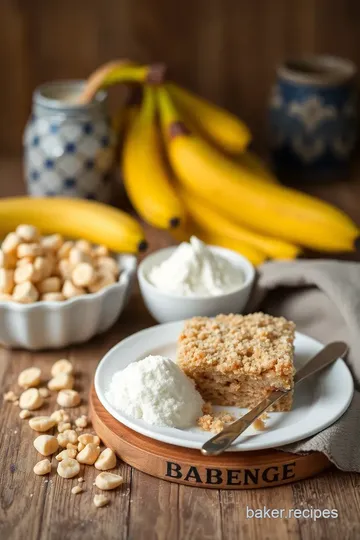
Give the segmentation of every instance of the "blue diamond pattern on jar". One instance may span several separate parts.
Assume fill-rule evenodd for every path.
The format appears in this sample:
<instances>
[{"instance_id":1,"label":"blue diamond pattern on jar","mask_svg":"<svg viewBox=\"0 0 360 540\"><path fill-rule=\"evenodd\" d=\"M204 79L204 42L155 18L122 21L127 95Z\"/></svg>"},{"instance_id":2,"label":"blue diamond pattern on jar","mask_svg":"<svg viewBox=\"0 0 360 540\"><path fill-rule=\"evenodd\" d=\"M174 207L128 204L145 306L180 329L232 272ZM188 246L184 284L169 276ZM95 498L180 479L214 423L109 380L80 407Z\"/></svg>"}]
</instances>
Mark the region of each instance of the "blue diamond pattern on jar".
<instances>
[{"instance_id":1,"label":"blue diamond pattern on jar","mask_svg":"<svg viewBox=\"0 0 360 540\"><path fill-rule=\"evenodd\" d=\"M50 133L55 134L58 132L59 126L56 124L50 124L50 125L49 129Z\"/></svg>"},{"instance_id":2,"label":"blue diamond pattern on jar","mask_svg":"<svg viewBox=\"0 0 360 540\"><path fill-rule=\"evenodd\" d=\"M31 170L30 177L32 181L35 181L39 179L39 175L38 171L34 170L32 172Z\"/></svg>"},{"instance_id":3,"label":"blue diamond pattern on jar","mask_svg":"<svg viewBox=\"0 0 360 540\"><path fill-rule=\"evenodd\" d=\"M71 177L69 177L64 179L64 186L67 188L71 188L75 187L76 183L76 179Z\"/></svg>"},{"instance_id":4,"label":"blue diamond pattern on jar","mask_svg":"<svg viewBox=\"0 0 360 540\"><path fill-rule=\"evenodd\" d=\"M76 145L73 143L67 143L65 146L65 151L68 153L75 153L76 151Z\"/></svg>"},{"instance_id":5,"label":"blue diamond pattern on jar","mask_svg":"<svg viewBox=\"0 0 360 540\"><path fill-rule=\"evenodd\" d=\"M40 141L40 138L38 136L34 136L32 140L32 145L34 146L38 146Z\"/></svg>"},{"instance_id":6,"label":"blue diamond pattern on jar","mask_svg":"<svg viewBox=\"0 0 360 540\"><path fill-rule=\"evenodd\" d=\"M54 167L54 160L50 159L45 159L44 165L46 169L53 169Z\"/></svg>"},{"instance_id":7,"label":"blue diamond pattern on jar","mask_svg":"<svg viewBox=\"0 0 360 540\"><path fill-rule=\"evenodd\" d=\"M93 127L92 123L85 123L83 127L83 130L84 134L89 135L93 133Z\"/></svg>"}]
</instances>

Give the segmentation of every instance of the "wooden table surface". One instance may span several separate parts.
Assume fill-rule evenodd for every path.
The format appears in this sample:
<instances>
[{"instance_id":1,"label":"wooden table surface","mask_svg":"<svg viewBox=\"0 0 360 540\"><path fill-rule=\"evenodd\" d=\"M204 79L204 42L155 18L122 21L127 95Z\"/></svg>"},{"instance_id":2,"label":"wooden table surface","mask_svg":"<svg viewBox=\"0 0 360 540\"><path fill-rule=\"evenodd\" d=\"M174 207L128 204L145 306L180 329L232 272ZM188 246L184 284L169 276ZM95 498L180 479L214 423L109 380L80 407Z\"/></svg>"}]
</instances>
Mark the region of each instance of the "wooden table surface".
<instances>
[{"instance_id":1,"label":"wooden table surface","mask_svg":"<svg viewBox=\"0 0 360 540\"><path fill-rule=\"evenodd\" d=\"M114 327L108 332L85 344L60 351L33 353L0 349L0 539L16 540L116 539L149 540L224 540L281 538L315 540L338 538L352 540L360 537L360 475L331 470L315 478L282 487L243 491L221 491L181 486L156 479L132 469L119 461L117 471L124 476L125 484L110 495L110 506L97 509L92 502L94 493L99 491L92 485L97 472L93 467L85 467L81 473L85 479L86 491L79 495L71 495L71 489L77 480L63 480L53 471L49 477L37 477L32 470L39 457L32 444L35 435L25 420L20 420L18 407L2 401L4 391L16 388L17 375L22 369L35 365L41 367L45 377L49 377L52 362L65 356L74 362L77 374L77 386L84 397L79 412L87 413L87 394L97 365L102 356L122 338L156 323L146 311L137 288L128 306ZM273 509L302 509L306 508L337 509L339 519L278 519L274 518L250 519L246 517L246 508L256 509L265 507ZM353 181L348 183L316 188L312 190L346 209L359 223L360 181ZM3 159L0 163L0 196L23 193L20 163ZM148 229L148 236L153 250L170 243L167 234ZM54 398L50 398L48 405L40 413L55 410Z\"/></svg>"}]
</instances>

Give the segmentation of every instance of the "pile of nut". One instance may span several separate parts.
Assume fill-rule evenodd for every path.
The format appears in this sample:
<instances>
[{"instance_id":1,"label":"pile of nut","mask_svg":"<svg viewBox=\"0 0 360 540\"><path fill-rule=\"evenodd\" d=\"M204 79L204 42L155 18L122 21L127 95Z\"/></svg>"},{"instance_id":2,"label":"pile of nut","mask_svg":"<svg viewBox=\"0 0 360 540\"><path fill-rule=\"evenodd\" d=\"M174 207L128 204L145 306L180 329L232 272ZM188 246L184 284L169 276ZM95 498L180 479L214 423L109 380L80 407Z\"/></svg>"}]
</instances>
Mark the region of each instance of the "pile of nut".
<instances>
[{"instance_id":1,"label":"pile of nut","mask_svg":"<svg viewBox=\"0 0 360 540\"><path fill-rule=\"evenodd\" d=\"M19 225L15 231L8 234L2 243L0 251L0 301L13 301L21 303L33 303L37 301L62 301L85 294L95 292L117 281L120 271L119 265L104 245L93 246L85 239L75 241L65 240L59 233L48 236L40 236L39 230L31 225Z\"/></svg>"},{"instance_id":2,"label":"pile of nut","mask_svg":"<svg viewBox=\"0 0 360 540\"><path fill-rule=\"evenodd\" d=\"M19 374L17 381L23 392L18 396L11 390L4 395L4 400L19 406L21 410L18 416L22 419L29 419L29 425L31 429L41 434L36 437L33 443L35 448L44 458L35 464L33 470L36 475L42 476L51 473L52 467L49 457L59 451L55 457L58 463L57 468L57 474L63 478L69 479L79 476L81 465L92 465L100 471L95 480L95 484L100 490L105 491L115 489L123 483L122 476L107 471L116 467L117 462L115 453L109 448L101 449L101 440L96 434L82 433L89 423L87 416L82 415L71 422L70 414L63 409L79 406L81 399L79 393L73 389L75 379L73 365L68 359L61 359L53 364L51 371L52 378L48 382L47 387L39 387L41 383L41 370L36 367L27 368ZM42 407L46 398L50 396L50 391L57 391L57 403L64 408L56 410L48 416L32 416L32 412ZM93 503L98 507L108 505L109 499L103 494L95 494ZM83 477L78 477L79 484L74 486L71 490L73 494L78 494L84 491L84 481ZM54 429L58 430L56 436L45 433Z\"/></svg>"}]
</instances>

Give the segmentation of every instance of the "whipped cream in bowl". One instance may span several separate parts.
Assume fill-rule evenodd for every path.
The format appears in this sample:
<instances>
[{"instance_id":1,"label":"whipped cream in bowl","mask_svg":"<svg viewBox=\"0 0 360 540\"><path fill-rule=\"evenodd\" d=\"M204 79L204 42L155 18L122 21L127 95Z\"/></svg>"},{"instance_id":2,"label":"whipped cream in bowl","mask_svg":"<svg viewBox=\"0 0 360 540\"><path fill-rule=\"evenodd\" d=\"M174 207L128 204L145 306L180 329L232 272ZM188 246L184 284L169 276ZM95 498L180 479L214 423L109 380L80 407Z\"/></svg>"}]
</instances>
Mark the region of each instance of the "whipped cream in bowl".
<instances>
[{"instance_id":1,"label":"whipped cream in bowl","mask_svg":"<svg viewBox=\"0 0 360 540\"><path fill-rule=\"evenodd\" d=\"M140 264L138 270L138 279L145 304L155 319L159 322L168 322L196 316L214 316L220 313L237 313L243 310L250 294L255 277L255 270L250 261L238 253L227 249L215 246L208 246L196 237L191 237L190 242L184 242L179 245L163 249L150 254Z\"/></svg>"}]
</instances>

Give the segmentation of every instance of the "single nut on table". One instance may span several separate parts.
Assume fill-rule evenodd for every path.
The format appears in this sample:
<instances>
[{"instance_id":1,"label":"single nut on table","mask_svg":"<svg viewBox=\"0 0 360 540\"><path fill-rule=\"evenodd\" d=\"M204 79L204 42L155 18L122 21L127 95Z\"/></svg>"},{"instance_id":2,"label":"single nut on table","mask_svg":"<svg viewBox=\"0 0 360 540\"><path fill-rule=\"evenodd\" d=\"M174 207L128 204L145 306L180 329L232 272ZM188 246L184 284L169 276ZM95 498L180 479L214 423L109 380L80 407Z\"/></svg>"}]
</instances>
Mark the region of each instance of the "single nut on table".
<instances>
[{"instance_id":1,"label":"single nut on table","mask_svg":"<svg viewBox=\"0 0 360 540\"><path fill-rule=\"evenodd\" d=\"M72 494L78 494L83 492L84 490L82 486L80 485L75 485L72 489L72 491L71 489Z\"/></svg>"},{"instance_id":2,"label":"single nut on table","mask_svg":"<svg viewBox=\"0 0 360 540\"><path fill-rule=\"evenodd\" d=\"M41 245L37 243L20 243L17 247L17 254L18 258L29 257L34 257L41 256L43 253L43 249Z\"/></svg>"},{"instance_id":3,"label":"single nut on table","mask_svg":"<svg viewBox=\"0 0 360 540\"><path fill-rule=\"evenodd\" d=\"M76 432L76 431L69 429L63 432L58 434L57 439L60 446L66 448L68 443L74 444L78 442L78 436Z\"/></svg>"},{"instance_id":4,"label":"single nut on table","mask_svg":"<svg viewBox=\"0 0 360 540\"><path fill-rule=\"evenodd\" d=\"M19 374L18 379L18 385L25 389L38 386L41 380L41 369L35 367L31 367L24 370Z\"/></svg>"},{"instance_id":5,"label":"single nut on table","mask_svg":"<svg viewBox=\"0 0 360 540\"><path fill-rule=\"evenodd\" d=\"M61 461L68 458L75 459L77 454L77 450L76 450L72 448L69 449L65 449L55 456L55 458L57 461Z\"/></svg>"},{"instance_id":6,"label":"single nut on table","mask_svg":"<svg viewBox=\"0 0 360 540\"><path fill-rule=\"evenodd\" d=\"M40 299L41 301L58 302L64 301L66 300L62 293L58 292L49 292L51 293L46 293L41 295Z\"/></svg>"},{"instance_id":7,"label":"single nut on table","mask_svg":"<svg viewBox=\"0 0 360 540\"><path fill-rule=\"evenodd\" d=\"M67 479L75 477L80 471L80 464L74 459L70 458L66 458L59 462L57 469L57 473L62 477Z\"/></svg>"},{"instance_id":8,"label":"single nut on table","mask_svg":"<svg viewBox=\"0 0 360 540\"><path fill-rule=\"evenodd\" d=\"M59 433L63 433L64 431L72 429L71 428L71 423L69 422L64 422L60 421L57 426L57 428Z\"/></svg>"},{"instance_id":9,"label":"single nut on table","mask_svg":"<svg viewBox=\"0 0 360 540\"><path fill-rule=\"evenodd\" d=\"M52 377L54 377L60 373L65 373L69 375L73 374L73 365L69 360L65 359L60 359L53 364L51 369L51 373Z\"/></svg>"},{"instance_id":10,"label":"single nut on table","mask_svg":"<svg viewBox=\"0 0 360 540\"><path fill-rule=\"evenodd\" d=\"M32 225L25 224L21 224L16 228L15 232L20 239L25 242L35 242L39 240L40 234L38 228Z\"/></svg>"},{"instance_id":11,"label":"single nut on table","mask_svg":"<svg viewBox=\"0 0 360 540\"><path fill-rule=\"evenodd\" d=\"M61 282L60 278L56 276L52 276L45 279L38 284L38 289L41 294L59 292L61 288Z\"/></svg>"},{"instance_id":12,"label":"single nut on table","mask_svg":"<svg viewBox=\"0 0 360 540\"><path fill-rule=\"evenodd\" d=\"M8 269L14 269L16 266L17 260L16 253L14 252L5 253L4 251L0 249L0 267L2 267Z\"/></svg>"},{"instance_id":13,"label":"single nut on table","mask_svg":"<svg viewBox=\"0 0 360 540\"><path fill-rule=\"evenodd\" d=\"M96 445L100 445L100 439L97 435L89 434L91 433L86 433L78 436L78 441L85 445L86 445L91 443Z\"/></svg>"},{"instance_id":14,"label":"single nut on table","mask_svg":"<svg viewBox=\"0 0 360 540\"><path fill-rule=\"evenodd\" d=\"M41 432L45 432L54 427L56 424L55 420L48 416L37 416L39 417L34 417L29 420L29 424L30 428L36 431Z\"/></svg>"},{"instance_id":15,"label":"single nut on table","mask_svg":"<svg viewBox=\"0 0 360 540\"><path fill-rule=\"evenodd\" d=\"M60 409L55 411L49 416L52 418L58 423L61 422L69 422L70 418L69 414L64 411L63 409Z\"/></svg>"},{"instance_id":16,"label":"single nut on table","mask_svg":"<svg viewBox=\"0 0 360 540\"><path fill-rule=\"evenodd\" d=\"M116 281L116 279L113 273L109 272L110 271L99 270L97 273L95 281L88 287L89 291L89 292L93 293L97 292L107 286L114 284Z\"/></svg>"},{"instance_id":17,"label":"single nut on table","mask_svg":"<svg viewBox=\"0 0 360 540\"><path fill-rule=\"evenodd\" d=\"M4 401L11 402L16 402L14 401L18 400L18 396L12 391L8 391L3 395Z\"/></svg>"},{"instance_id":18,"label":"single nut on table","mask_svg":"<svg viewBox=\"0 0 360 540\"><path fill-rule=\"evenodd\" d=\"M65 241L59 249L58 248L57 254L57 258L60 259L64 259L68 258L71 250L74 246L74 242L72 241Z\"/></svg>"},{"instance_id":19,"label":"single nut on table","mask_svg":"<svg viewBox=\"0 0 360 540\"><path fill-rule=\"evenodd\" d=\"M90 465L93 465L97 459L100 453L100 447L93 443L90 443L86 445L84 449L79 452L76 458L79 463Z\"/></svg>"},{"instance_id":20,"label":"single nut on table","mask_svg":"<svg viewBox=\"0 0 360 540\"><path fill-rule=\"evenodd\" d=\"M77 391L69 389L64 389L66 390L60 390L57 397L57 402L61 407L65 407L69 408L78 406L80 404L81 400L79 393Z\"/></svg>"},{"instance_id":21,"label":"single nut on table","mask_svg":"<svg viewBox=\"0 0 360 540\"><path fill-rule=\"evenodd\" d=\"M45 251L50 251L56 252L60 249L64 242L63 237L59 234L51 234L53 235L46 236L41 239L41 244Z\"/></svg>"},{"instance_id":22,"label":"single nut on table","mask_svg":"<svg viewBox=\"0 0 360 540\"><path fill-rule=\"evenodd\" d=\"M104 471L112 469L116 467L116 456L114 452L110 448L106 448L106 449L102 451L95 463L94 466L99 470Z\"/></svg>"},{"instance_id":23,"label":"single nut on table","mask_svg":"<svg viewBox=\"0 0 360 540\"><path fill-rule=\"evenodd\" d=\"M48 389L54 391L58 391L66 389L72 389L74 385L74 377L71 375L67 373L61 373L61 372L57 374L48 382Z\"/></svg>"},{"instance_id":24,"label":"single nut on table","mask_svg":"<svg viewBox=\"0 0 360 540\"><path fill-rule=\"evenodd\" d=\"M43 404L43 400L37 388L29 388L23 392L20 396L19 401L19 405L21 409L26 409L31 411L40 408Z\"/></svg>"},{"instance_id":25,"label":"single nut on table","mask_svg":"<svg viewBox=\"0 0 360 540\"><path fill-rule=\"evenodd\" d=\"M90 242L86 240L83 239L81 240L76 241L75 246L76 248L85 253L89 255L93 254L92 253L92 246Z\"/></svg>"},{"instance_id":26,"label":"single nut on table","mask_svg":"<svg viewBox=\"0 0 360 540\"><path fill-rule=\"evenodd\" d=\"M36 475L40 475L40 476L48 474L51 472L51 462L47 459L43 459L35 464L33 471Z\"/></svg>"},{"instance_id":27,"label":"single nut on table","mask_svg":"<svg viewBox=\"0 0 360 540\"><path fill-rule=\"evenodd\" d=\"M96 268L100 270L107 271L111 273L116 277L118 276L119 272L119 266L116 260L111 257L99 257L96 261Z\"/></svg>"},{"instance_id":28,"label":"single nut on table","mask_svg":"<svg viewBox=\"0 0 360 540\"><path fill-rule=\"evenodd\" d=\"M75 420L75 425L78 427L83 428L87 427L88 423L88 419L86 415L80 415L82 416L76 419Z\"/></svg>"},{"instance_id":29,"label":"single nut on table","mask_svg":"<svg viewBox=\"0 0 360 540\"><path fill-rule=\"evenodd\" d=\"M99 489L106 490L111 490L116 488L120 485L123 484L123 477L114 473L102 472L97 476L95 480L95 484Z\"/></svg>"},{"instance_id":30,"label":"single nut on table","mask_svg":"<svg viewBox=\"0 0 360 540\"><path fill-rule=\"evenodd\" d=\"M72 247L69 253L69 262L74 266L84 262L89 263L93 262L92 261L91 256L86 253L75 247Z\"/></svg>"},{"instance_id":31,"label":"single nut on table","mask_svg":"<svg viewBox=\"0 0 360 540\"><path fill-rule=\"evenodd\" d=\"M107 505L110 501L110 500L106 495L100 494L96 494L94 497L93 501L96 507L102 507Z\"/></svg>"},{"instance_id":32,"label":"single nut on table","mask_svg":"<svg viewBox=\"0 0 360 540\"><path fill-rule=\"evenodd\" d=\"M96 277L95 271L92 265L85 262L77 264L72 272L72 280L75 286L82 287L86 287L92 284Z\"/></svg>"},{"instance_id":33,"label":"single nut on table","mask_svg":"<svg viewBox=\"0 0 360 540\"><path fill-rule=\"evenodd\" d=\"M23 303L33 303L37 301L39 297L39 293L35 287L31 282L27 281L26 282L16 285L13 291L13 298L16 302Z\"/></svg>"},{"instance_id":34,"label":"single nut on table","mask_svg":"<svg viewBox=\"0 0 360 540\"><path fill-rule=\"evenodd\" d=\"M68 299L82 295L86 293L85 289L81 287L78 287L73 284L71 280L65 280L65 281L62 288L62 293L66 299Z\"/></svg>"},{"instance_id":35,"label":"single nut on table","mask_svg":"<svg viewBox=\"0 0 360 540\"><path fill-rule=\"evenodd\" d=\"M4 253L16 253L18 245L22 242L20 238L16 233L12 232L11 231L5 238L2 243L1 248Z\"/></svg>"},{"instance_id":36,"label":"single nut on table","mask_svg":"<svg viewBox=\"0 0 360 540\"><path fill-rule=\"evenodd\" d=\"M38 452L44 456L48 456L56 452L58 448L58 442L55 436L49 435L40 435L35 439L33 443L35 448Z\"/></svg>"},{"instance_id":37,"label":"single nut on table","mask_svg":"<svg viewBox=\"0 0 360 540\"><path fill-rule=\"evenodd\" d=\"M15 282L14 281L14 271L10 269L0 268L0 292L3 293L7 294L11 294L13 290Z\"/></svg>"},{"instance_id":38,"label":"single nut on table","mask_svg":"<svg viewBox=\"0 0 360 540\"><path fill-rule=\"evenodd\" d=\"M30 417L31 415L30 411L26 409L20 411L19 416L22 419L26 419Z\"/></svg>"}]
</instances>

